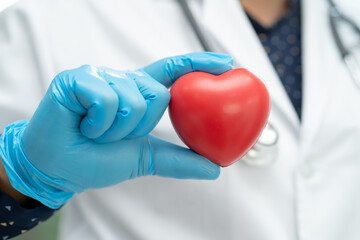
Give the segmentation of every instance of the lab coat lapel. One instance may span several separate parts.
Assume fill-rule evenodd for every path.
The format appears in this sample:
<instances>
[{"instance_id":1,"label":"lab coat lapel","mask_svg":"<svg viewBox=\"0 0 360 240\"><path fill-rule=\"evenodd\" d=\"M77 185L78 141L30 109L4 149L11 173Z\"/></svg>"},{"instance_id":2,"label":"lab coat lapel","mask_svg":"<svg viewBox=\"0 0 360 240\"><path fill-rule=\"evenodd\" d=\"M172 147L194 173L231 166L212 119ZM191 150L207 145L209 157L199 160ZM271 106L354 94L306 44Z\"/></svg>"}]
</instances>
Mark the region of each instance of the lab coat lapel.
<instances>
[{"instance_id":1,"label":"lab coat lapel","mask_svg":"<svg viewBox=\"0 0 360 240\"><path fill-rule=\"evenodd\" d=\"M240 66L248 69L260 78L266 85L270 93L272 104L272 110L280 111L292 127L297 133L300 125L299 120L294 109L276 72L255 32L252 27L246 14L241 7L239 0L205 0L203 7L203 15L201 21L208 35L215 42L215 49L226 52L231 54L236 62L240 64Z\"/></svg>"},{"instance_id":2,"label":"lab coat lapel","mask_svg":"<svg viewBox=\"0 0 360 240\"><path fill-rule=\"evenodd\" d=\"M332 48L327 47L330 41L334 41L329 27L326 1L322 1L302 0L303 18L303 36L303 45L302 49L303 59L303 113L301 137L301 141L303 150L309 149L312 145L321 123L324 119L324 114L328 100L332 90L331 88L334 77L331 73L333 70L330 66L334 66L334 59L338 54L328 50L337 51L335 44Z\"/></svg>"}]
</instances>

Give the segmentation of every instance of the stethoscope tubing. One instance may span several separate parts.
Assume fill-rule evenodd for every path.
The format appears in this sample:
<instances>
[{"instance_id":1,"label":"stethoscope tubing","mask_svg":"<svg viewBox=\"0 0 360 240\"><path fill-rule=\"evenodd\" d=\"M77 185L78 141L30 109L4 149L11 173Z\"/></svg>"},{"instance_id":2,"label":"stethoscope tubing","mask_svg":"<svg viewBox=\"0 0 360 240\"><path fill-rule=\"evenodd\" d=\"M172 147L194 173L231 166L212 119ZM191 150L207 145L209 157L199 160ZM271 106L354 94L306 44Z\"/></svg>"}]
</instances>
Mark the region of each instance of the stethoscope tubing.
<instances>
[{"instance_id":1,"label":"stethoscope tubing","mask_svg":"<svg viewBox=\"0 0 360 240\"><path fill-rule=\"evenodd\" d=\"M360 88L360 68L360 63L358 63L356 59L349 57L350 52L345 46L341 38L338 30L336 25L338 21L343 21L350 25L356 33L360 36L360 27L350 18L341 12L333 0L327 0L329 7L329 17L330 27L333 37L338 48L342 58L352 77L356 85ZM212 50L208 41L197 21L195 19L192 13L186 0L178 0L179 4L181 7L189 23L192 27L204 51L210 51ZM242 66L238 63L234 63L237 67Z\"/></svg>"},{"instance_id":2,"label":"stethoscope tubing","mask_svg":"<svg viewBox=\"0 0 360 240\"><path fill-rule=\"evenodd\" d=\"M186 0L178 0L179 3L186 17L193 29L204 51L209 52L211 51L210 45L209 44L199 25L195 19L193 14L192 13Z\"/></svg>"},{"instance_id":3,"label":"stethoscope tubing","mask_svg":"<svg viewBox=\"0 0 360 240\"><path fill-rule=\"evenodd\" d=\"M336 28L337 22L342 21L346 23L360 36L360 27L350 18L341 12L334 2L333 0L327 0L330 6L329 11L329 18L330 28L335 42L340 53L342 59L350 74L350 75L354 82L356 86L360 89L360 64L359 60L352 54L350 50L346 48L341 38L337 26Z\"/></svg>"}]
</instances>

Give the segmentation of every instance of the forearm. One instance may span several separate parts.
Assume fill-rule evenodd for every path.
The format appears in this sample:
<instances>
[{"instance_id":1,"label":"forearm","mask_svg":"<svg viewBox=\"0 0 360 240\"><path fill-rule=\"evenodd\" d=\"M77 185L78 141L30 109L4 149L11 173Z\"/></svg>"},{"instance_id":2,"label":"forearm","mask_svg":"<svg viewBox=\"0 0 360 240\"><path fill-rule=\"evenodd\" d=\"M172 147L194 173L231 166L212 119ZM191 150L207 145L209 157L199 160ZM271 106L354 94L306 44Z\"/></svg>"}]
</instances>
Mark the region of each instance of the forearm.
<instances>
[{"instance_id":1,"label":"forearm","mask_svg":"<svg viewBox=\"0 0 360 240\"><path fill-rule=\"evenodd\" d=\"M1 159L1 156L0 159L0 190L10 196L18 203L22 206L24 206L29 205L31 202L36 201L31 198L22 194L19 192L14 188L13 188L7 175Z\"/></svg>"}]
</instances>

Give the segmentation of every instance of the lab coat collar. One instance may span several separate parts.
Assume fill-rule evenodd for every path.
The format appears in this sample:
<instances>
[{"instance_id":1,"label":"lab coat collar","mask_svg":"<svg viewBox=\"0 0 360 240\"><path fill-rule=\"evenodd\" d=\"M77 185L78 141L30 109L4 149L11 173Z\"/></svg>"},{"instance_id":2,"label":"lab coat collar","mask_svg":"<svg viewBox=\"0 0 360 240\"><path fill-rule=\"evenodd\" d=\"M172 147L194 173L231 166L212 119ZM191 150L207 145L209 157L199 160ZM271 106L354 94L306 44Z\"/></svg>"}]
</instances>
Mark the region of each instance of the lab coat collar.
<instances>
[{"instance_id":1,"label":"lab coat collar","mask_svg":"<svg viewBox=\"0 0 360 240\"><path fill-rule=\"evenodd\" d=\"M336 69L342 65L342 62L336 63L336 57L339 53L337 48L333 42L333 37L330 31L328 20L328 6L326 1L322 1L302 0L302 9L303 19L302 24L303 32L302 37L303 47L302 51L303 57L303 106L301 140L303 152L311 148L322 122L326 120L324 115L328 106L327 106L330 99L331 93L334 89L332 88ZM335 70L330 67L335 65ZM329 47L329 44L334 45Z\"/></svg>"},{"instance_id":2,"label":"lab coat collar","mask_svg":"<svg viewBox=\"0 0 360 240\"><path fill-rule=\"evenodd\" d=\"M235 61L243 67L248 69L260 78L266 85L270 93L273 111L279 111L292 127L295 132L299 132L300 122L297 115L277 74L263 47L246 14L241 7L239 0L204 0L203 7L203 15L201 21L209 35L221 47L220 51L231 53Z\"/></svg>"}]
</instances>

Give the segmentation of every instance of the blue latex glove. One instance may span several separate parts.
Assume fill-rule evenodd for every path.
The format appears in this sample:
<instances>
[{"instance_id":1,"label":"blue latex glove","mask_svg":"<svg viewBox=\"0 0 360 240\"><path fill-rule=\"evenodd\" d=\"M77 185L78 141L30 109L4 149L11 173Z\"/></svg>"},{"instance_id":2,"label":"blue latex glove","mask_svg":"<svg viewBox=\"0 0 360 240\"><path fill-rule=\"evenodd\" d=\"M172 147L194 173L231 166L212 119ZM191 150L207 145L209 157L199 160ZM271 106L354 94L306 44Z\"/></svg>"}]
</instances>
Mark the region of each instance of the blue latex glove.
<instances>
[{"instance_id":1,"label":"blue latex glove","mask_svg":"<svg viewBox=\"0 0 360 240\"><path fill-rule=\"evenodd\" d=\"M63 72L56 76L31 120L16 122L6 127L1 137L0 152L6 171L13 187L22 193L35 199L52 208L58 208L76 193L92 188L106 187L133 178L148 175L156 175L175 178L216 179L220 172L219 167L203 157L189 150L158 139L148 134L157 124L169 102L170 96L167 88L180 76L193 71L201 71L217 74L222 73L232 68L232 58L227 55L208 53L196 53L163 59L140 70L129 72L86 66Z\"/></svg>"}]
</instances>

